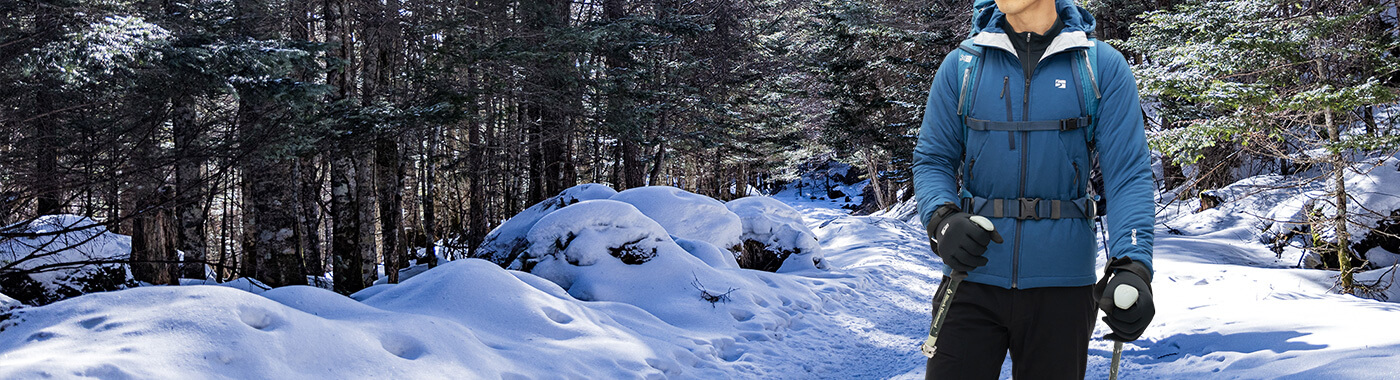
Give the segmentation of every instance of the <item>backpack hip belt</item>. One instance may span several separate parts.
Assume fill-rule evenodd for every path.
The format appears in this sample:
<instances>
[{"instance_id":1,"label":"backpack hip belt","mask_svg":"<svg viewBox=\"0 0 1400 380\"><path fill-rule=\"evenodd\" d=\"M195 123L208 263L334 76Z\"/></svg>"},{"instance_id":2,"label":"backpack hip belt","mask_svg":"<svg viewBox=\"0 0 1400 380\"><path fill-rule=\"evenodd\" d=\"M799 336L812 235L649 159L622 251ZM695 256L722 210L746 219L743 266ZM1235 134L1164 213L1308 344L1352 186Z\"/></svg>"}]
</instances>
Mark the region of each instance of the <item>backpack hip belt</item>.
<instances>
[{"instance_id":1,"label":"backpack hip belt","mask_svg":"<svg viewBox=\"0 0 1400 380\"><path fill-rule=\"evenodd\" d=\"M1060 219L1093 219L1097 212L1097 205L1095 197L1091 195L1073 200L1048 200L1039 198L991 199L979 197L969 197L963 198L963 208L965 212L992 218L1013 218L1021 220Z\"/></svg>"}]
</instances>

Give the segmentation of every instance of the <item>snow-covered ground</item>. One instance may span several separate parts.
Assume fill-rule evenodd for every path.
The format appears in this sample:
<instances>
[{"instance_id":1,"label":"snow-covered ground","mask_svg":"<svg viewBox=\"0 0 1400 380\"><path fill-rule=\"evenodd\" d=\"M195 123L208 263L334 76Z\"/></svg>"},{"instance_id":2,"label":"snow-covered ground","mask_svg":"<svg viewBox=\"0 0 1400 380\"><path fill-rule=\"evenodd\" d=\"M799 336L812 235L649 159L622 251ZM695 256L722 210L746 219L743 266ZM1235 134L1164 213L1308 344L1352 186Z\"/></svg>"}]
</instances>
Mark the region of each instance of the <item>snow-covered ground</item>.
<instances>
[{"instance_id":1,"label":"snow-covered ground","mask_svg":"<svg viewBox=\"0 0 1400 380\"><path fill-rule=\"evenodd\" d=\"M377 285L348 298L314 287L286 287L257 294L216 286L146 287L87 295L41 307L22 308L0 324L0 378L435 378L922 379L925 359L916 351L929 326L932 292L938 285L941 262L929 251L923 228L900 213L855 218L832 202L787 196L778 199L797 209L819 241L826 268L774 273L734 268L690 256L692 243L662 239L641 212L614 201L585 201L577 204L620 215L616 225L585 224L597 234L620 228L660 240L646 245L656 255L648 263L626 266L561 247L543 277L475 259L452 261L395 285ZM1220 208L1197 213L1189 202L1165 206L1158 220L1154 290L1158 315L1141 340L1125 345L1123 379L1373 379L1400 374L1400 331L1387 326L1400 317L1400 304L1329 293L1335 272L1294 268L1302 253L1294 246L1278 257L1258 239L1263 229L1250 214L1267 214L1293 196L1283 193L1229 200ZM1111 342L1096 340L1091 344L1087 379L1107 379ZM599 274L646 270L694 270L683 278L613 279ZM599 262L591 270L562 264L582 257ZM578 244L604 244L605 237L579 234ZM699 299L703 293L729 295L711 302ZM568 214L536 218L547 224ZM1244 182L1236 186L1267 187L1263 182ZM608 293L635 288L635 295ZM1382 270L1361 277L1378 280ZM1183 235L1164 233L1168 224Z\"/></svg>"}]
</instances>

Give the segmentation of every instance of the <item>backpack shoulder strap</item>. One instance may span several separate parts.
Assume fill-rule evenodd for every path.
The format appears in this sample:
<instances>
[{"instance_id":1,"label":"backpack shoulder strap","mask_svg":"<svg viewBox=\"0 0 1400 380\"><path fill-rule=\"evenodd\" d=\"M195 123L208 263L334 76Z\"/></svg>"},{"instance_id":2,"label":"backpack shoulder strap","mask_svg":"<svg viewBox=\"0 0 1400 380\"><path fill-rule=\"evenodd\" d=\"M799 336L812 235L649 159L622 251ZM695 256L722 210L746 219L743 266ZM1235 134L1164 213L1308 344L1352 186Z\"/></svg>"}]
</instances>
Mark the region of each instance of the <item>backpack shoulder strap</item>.
<instances>
[{"instance_id":1,"label":"backpack shoulder strap","mask_svg":"<svg viewBox=\"0 0 1400 380\"><path fill-rule=\"evenodd\" d=\"M963 40L959 47L957 53L959 54L958 63L959 82L958 115L965 118L970 114L971 108L970 96L975 92L974 86L977 82L976 78L980 73L980 61L985 49L972 43L972 39ZM964 121L964 139L966 136L966 125Z\"/></svg>"},{"instance_id":2,"label":"backpack shoulder strap","mask_svg":"<svg viewBox=\"0 0 1400 380\"><path fill-rule=\"evenodd\" d=\"M1099 118L1099 104L1102 97L1098 82L1096 67L1098 63L1098 41L1090 38L1091 46L1081 51L1080 58L1084 69L1079 71L1082 94L1086 113L1090 120L1086 129L1086 141L1092 150L1095 144L1095 133Z\"/></svg>"}]
</instances>

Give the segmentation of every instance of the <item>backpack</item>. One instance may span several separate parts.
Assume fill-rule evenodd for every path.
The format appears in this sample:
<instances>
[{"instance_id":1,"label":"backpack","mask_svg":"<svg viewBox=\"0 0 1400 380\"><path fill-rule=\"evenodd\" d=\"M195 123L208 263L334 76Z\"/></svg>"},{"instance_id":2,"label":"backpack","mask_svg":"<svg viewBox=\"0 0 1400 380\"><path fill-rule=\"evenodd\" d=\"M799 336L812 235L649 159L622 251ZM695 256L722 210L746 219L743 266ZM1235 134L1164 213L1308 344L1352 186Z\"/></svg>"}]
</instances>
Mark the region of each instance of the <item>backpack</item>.
<instances>
[{"instance_id":1,"label":"backpack","mask_svg":"<svg viewBox=\"0 0 1400 380\"><path fill-rule=\"evenodd\" d=\"M1084 100L1084 113L1089 120L1086 126L1086 143L1089 153L1090 180L1087 187L1088 196L1096 201L1095 216L1103 216L1106 210L1106 200L1098 195L1103 193L1103 180L1098 160L1095 137L1095 130L1098 120L1099 103L1101 95L1096 74L1098 47L1096 43L1074 56L1076 71L1079 77L1078 83ZM958 60L959 84L958 115L962 116L971 112L971 102L967 101L968 94L974 93L981 67L979 63L985 49L972 43L972 37L981 32L977 25L989 23L985 18L990 18L995 4L995 0L973 0L972 21L967 38L960 43L959 48L961 55ZM965 140L970 128L964 119L963 135ZM1093 43L1096 39L1091 34L1087 37Z\"/></svg>"}]
</instances>

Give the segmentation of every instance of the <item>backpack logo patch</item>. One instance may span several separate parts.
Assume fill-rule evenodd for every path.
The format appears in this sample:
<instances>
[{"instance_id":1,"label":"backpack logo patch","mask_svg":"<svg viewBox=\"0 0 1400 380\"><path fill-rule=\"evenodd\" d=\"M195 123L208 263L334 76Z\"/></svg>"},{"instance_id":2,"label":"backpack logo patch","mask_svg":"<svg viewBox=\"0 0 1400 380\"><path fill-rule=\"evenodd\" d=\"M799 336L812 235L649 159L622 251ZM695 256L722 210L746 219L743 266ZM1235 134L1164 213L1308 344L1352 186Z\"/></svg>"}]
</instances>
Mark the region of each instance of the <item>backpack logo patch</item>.
<instances>
[{"instance_id":1,"label":"backpack logo patch","mask_svg":"<svg viewBox=\"0 0 1400 380\"><path fill-rule=\"evenodd\" d=\"M1067 84L1066 80L1060 79L1056 79L1055 82L1055 87L1061 89L1065 89Z\"/></svg>"},{"instance_id":2,"label":"backpack logo patch","mask_svg":"<svg viewBox=\"0 0 1400 380\"><path fill-rule=\"evenodd\" d=\"M962 62L966 62L968 63L972 62L973 57L970 55L963 54L960 58Z\"/></svg>"}]
</instances>

